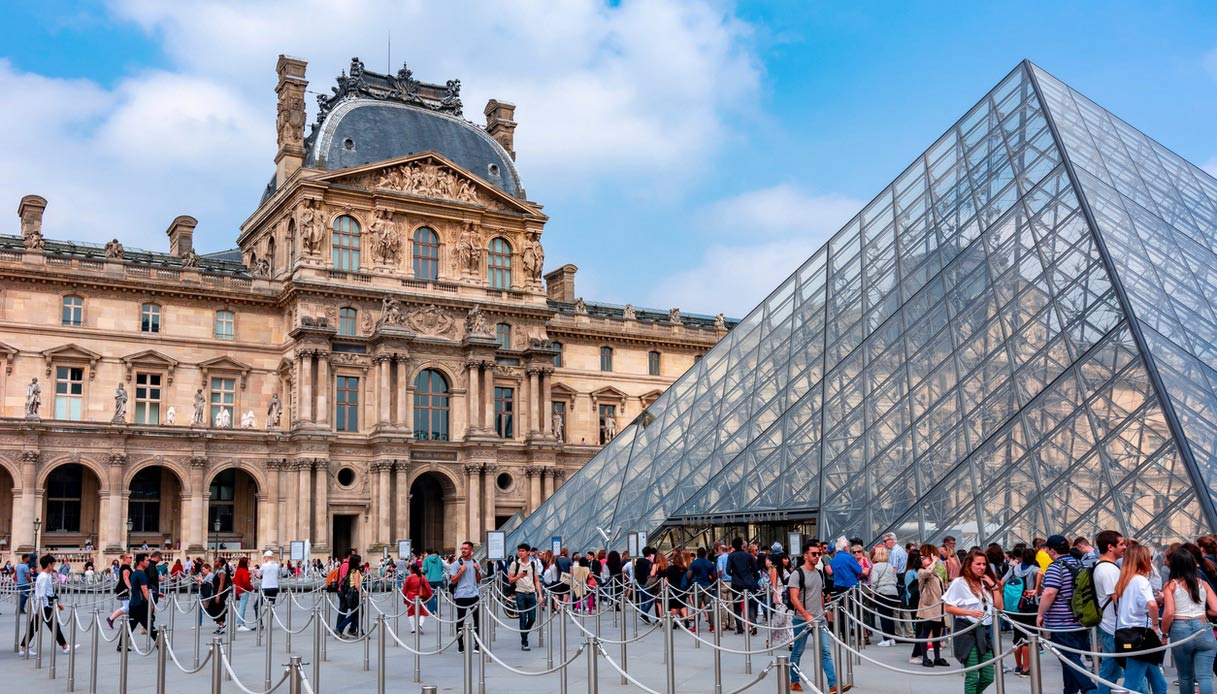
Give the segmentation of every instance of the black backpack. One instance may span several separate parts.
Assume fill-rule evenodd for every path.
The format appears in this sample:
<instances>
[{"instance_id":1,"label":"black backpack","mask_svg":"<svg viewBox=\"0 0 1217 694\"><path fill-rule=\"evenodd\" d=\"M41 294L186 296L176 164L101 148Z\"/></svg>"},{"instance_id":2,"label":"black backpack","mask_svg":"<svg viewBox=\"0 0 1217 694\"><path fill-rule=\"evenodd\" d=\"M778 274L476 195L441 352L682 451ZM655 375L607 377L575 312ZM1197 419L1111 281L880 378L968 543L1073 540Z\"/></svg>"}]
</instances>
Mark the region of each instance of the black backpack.
<instances>
[{"instance_id":1,"label":"black backpack","mask_svg":"<svg viewBox=\"0 0 1217 694\"><path fill-rule=\"evenodd\" d=\"M795 572L798 577L798 589L800 596L800 601L803 605L804 609L809 611L805 602L806 598L805 583L805 573L801 567L795 569ZM794 612L795 608L792 601L789 586L783 589L783 602L787 609Z\"/></svg>"}]
</instances>

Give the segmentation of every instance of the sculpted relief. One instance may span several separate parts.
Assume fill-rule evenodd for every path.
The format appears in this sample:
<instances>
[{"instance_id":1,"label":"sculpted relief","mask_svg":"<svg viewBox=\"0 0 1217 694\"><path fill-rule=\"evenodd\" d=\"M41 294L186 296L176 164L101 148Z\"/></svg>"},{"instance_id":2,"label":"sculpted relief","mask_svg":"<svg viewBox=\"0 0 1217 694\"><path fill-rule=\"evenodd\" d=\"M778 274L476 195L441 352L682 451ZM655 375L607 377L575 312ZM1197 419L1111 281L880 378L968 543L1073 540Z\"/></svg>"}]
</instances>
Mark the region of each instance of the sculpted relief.
<instances>
[{"instance_id":1,"label":"sculpted relief","mask_svg":"<svg viewBox=\"0 0 1217 694\"><path fill-rule=\"evenodd\" d=\"M403 327L423 336L451 338L455 336L456 320L447 312L435 305L403 307L402 303L395 298L385 297L382 303L381 317L376 325L398 326Z\"/></svg>"},{"instance_id":2,"label":"sculpted relief","mask_svg":"<svg viewBox=\"0 0 1217 694\"><path fill-rule=\"evenodd\" d=\"M423 197L438 198L490 207L492 202L479 191L477 184L446 166L430 161L416 161L357 176L350 181L352 185L368 189L384 189L403 192Z\"/></svg>"},{"instance_id":3,"label":"sculpted relief","mask_svg":"<svg viewBox=\"0 0 1217 694\"><path fill-rule=\"evenodd\" d=\"M371 236L370 243L374 257L379 261L388 265L395 264L398 260L401 247L401 240L397 226L394 221L393 213L387 210L377 210L369 230Z\"/></svg>"}]
</instances>

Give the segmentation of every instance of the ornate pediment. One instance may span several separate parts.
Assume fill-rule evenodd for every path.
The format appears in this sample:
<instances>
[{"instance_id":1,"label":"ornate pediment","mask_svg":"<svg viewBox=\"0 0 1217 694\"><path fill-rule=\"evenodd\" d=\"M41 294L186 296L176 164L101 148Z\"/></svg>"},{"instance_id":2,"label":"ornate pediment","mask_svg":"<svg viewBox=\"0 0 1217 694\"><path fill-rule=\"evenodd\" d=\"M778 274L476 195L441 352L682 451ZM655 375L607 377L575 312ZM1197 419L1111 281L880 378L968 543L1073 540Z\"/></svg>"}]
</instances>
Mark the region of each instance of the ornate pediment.
<instances>
[{"instance_id":1,"label":"ornate pediment","mask_svg":"<svg viewBox=\"0 0 1217 694\"><path fill-rule=\"evenodd\" d=\"M89 370L89 378L91 379L95 376L96 364L101 359L101 355L75 344L68 344L62 346L49 349L42 352L45 365L46 376L50 377L55 363L65 363L88 364Z\"/></svg>"},{"instance_id":2,"label":"ornate pediment","mask_svg":"<svg viewBox=\"0 0 1217 694\"><path fill-rule=\"evenodd\" d=\"M197 365L202 372L203 386L206 388L210 373L240 374L240 389L245 389L248 377L252 367L228 356L221 356L201 362Z\"/></svg>"},{"instance_id":3,"label":"ornate pediment","mask_svg":"<svg viewBox=\"0 0 1217 694\"><path fill-rule=\"evenodd\" d=\"M167 371L168 384L172 384L174 376L174 371L179 362L154 350L146 350L138 353L122 357L121 360L125 367L125 381L132 381L133 371L137 368L147 368Z\"/></svg>"},{"instance_id":4,"label":"ornate pediment","mask_svg":"<svg viewBox=\"0 0 1217 694\"><path fill-rule=\"evenodd\" d=\"M577 395L577 391L563 383L554 383L551 387L551 392L554 397L564 397L573 398Z\"/></svg>"},{"instance_id":5,"label":"ornate pediment","mask_svg":"<svg viewBox=\"0 0 1217 694\"><path fill-rule=\"evenodd\" d=\"M592 399L598 401L623 401L628 398L627 394L616 388L609 385L591 392Z\"/></svg>"},{"instance_id":6,"label":"ornate pediment","mask_svg":"<svg viewBox=\"0 0 1217 694\"><path fill-rule=\"evenodd\" d=\"M499 210L510 210L536 214L536 210L497 189L433 151L397 159L346 169L322 176L317 179L371 191L387 191L420 197L444 200Z\"/></svg>"}]
</instances>

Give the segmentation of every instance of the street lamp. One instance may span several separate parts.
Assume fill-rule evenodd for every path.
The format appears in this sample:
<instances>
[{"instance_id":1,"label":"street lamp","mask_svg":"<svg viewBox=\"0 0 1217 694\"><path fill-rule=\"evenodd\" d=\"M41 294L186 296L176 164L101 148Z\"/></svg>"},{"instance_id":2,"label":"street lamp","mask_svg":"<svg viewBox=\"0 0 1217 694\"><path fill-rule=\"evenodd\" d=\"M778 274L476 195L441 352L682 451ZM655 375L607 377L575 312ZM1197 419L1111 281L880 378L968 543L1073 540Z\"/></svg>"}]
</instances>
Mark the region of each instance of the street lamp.
<instances>
[{"instance_id":1,"label":"street lamp","mask_svg":"<svg viewBox=\"0 0 1217 694\"><path fill-rule=\"evenodd\" d=\"M132 548L131 537L134 525L132 518L128 517L126 521L127 542L126 543L128 551L131 551Z\"/></svg>"},{"instance_id":2,"label":"street lamp","mask_svg":"<svg viewBox=\"0 0 1217 694\"><path fill-rule=\"evenodd\" d=\"M219 518L217 518L213 523L213 532L214 530L213 543L218 557L219 548L218 539L218 535L220 531L221 525Z\"/></svg>"},{"instance_id":3,"label":"street lamp","mask_svg":"<svg viewBox=\"0 0 1217 694\"><path fill-rule=\"evenodd\" d=\"M40 531L42 523L41 518L35 518L33 526L34 524L35 555L40 554Z\"/></svg>"}]
</instances>

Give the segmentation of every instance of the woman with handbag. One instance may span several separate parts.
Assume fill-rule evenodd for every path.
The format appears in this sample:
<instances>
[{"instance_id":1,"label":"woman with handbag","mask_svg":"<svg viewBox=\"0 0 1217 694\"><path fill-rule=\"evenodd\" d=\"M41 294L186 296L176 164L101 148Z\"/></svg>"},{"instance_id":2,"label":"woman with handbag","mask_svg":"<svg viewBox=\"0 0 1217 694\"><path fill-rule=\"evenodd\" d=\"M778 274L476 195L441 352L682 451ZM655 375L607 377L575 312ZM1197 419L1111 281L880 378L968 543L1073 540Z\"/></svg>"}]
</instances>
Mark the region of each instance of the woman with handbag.
<instances>
[{"instance_id":1,"label":"woman with handbag","mask_svg":"<svg viewBox=\"0 0 1217 694\"><path fill-rule=\"evenodd\" d=\"M1179 691L1183 694L1190 694L1198 683L1199 694L1213 694L1213 666L1217 650L1217 642L1206 616L1217 616L1217 594L1200 578L1194 555L1187 551L1176 551L1169 556L1170 579L1163 589L1164 607L1161 624L1173 644L1172 651L1179 675ZM1202 634L1181 643L1197 632Z\"/></svg>"},{"instance_id":2,"label":"woman with handbag","mask_svg":"<svg viewBox=\"0 0 1217 694\"><path fill-rule=\"evenodd\" d=\"M1036 559L1036 550L1031 547L1023 546L1019 548L1018 563L1012 563L1002 579L1003 597L1008 617L1015 622L1034 628L1038 609L1038 592L1042 574ZM1026 678L1030 676L1029 662L1028 638L1025 632L1015 629L1014 638L1015 675Z\"/></svg>"},{"instance_id":3,"label":"woman with handbag","mask_svg":"<svg viewBox=\"0 0 1217 694\"><path fill-rule=\"evenodd\" d=\"M993 647L990 628L995 612L1003 609L1002 589L990 570L988 557L976 548L967 554L961 565L961 575L952 581L942 599L946 606L946 612L958 618L953 644L955 657L966 667L970 668L993 658ZM994 680L994 667L992 663L981 668L968 671L965 675L964 694L981 694ZM970 629L966 628L978 622L982 623L980 627Z\"/></svg>"},{"instance_id":4,"label":"woman with handbag","mask_svg":"<svg viewBox=\"0 0 1217 694\"><path fill-rule=\"evenodd\" d=\"M942 599L946 584L943 576L945 569L934 546L926 544L919 549L921 568L917 571L919 603L916 615L918 620L916 636L920 643L915 644L914 655L919 651L922 656L921 663L924 667L949 666L948 661L941 656L941 641L944 625L944 607ZM936 657L931 660L930 653L932 647Z\"/></svg>"},{"instance_id":5,"label":"woman with handbag","mask_svg":"<svg viewBox=\"0 0 1217 694\"><path fill-rule=\"evenodd\" d=\"M1116 653L1146 650L1162 645L1158 621L1159 612L1149 577L1153 569L1150 551L1142 545L1132 545L1126 549L1120 574L1114 592L1117 609L1117 627L1115 635ZM1163 657L1163 651L1150 654L1124 658L1124 688L1133 692L1143 691L1147 681L1153 694L1166 694L1167 685L1160 667Z\"/></svg>"},{"instance_id":6,"label":"woman with handbag","mask_svg":"<svg viewBox=\"0 0 1217 694\"><path fill-rule=\"evenodd\" d=\"M896 627L893 619L894 613L899 605L899 592L896 573L890 563L889 550L883 545L878 545L871 551L872 570L870 576L870 583L875 594L873 598L875 609L880 615L879 624L881 632L875 645L881 647L895 646Z\"/></svg>"},{"instance_id":7,"label":"woman with handbag","mask_svg":"<svg viewBox=\"0 0 1217 694\"><path fill-rule=\"evenodd\" d=\"M407 606L406 615L414 618L410 630L411 635L417 630L421 633L425 618L430 614L426 606L433 594L433 590L423 574L420 566L415 563L410 563L407 569L407 576L403 582L401 590L404 602Z\"/></svg>"}]
</instances>

